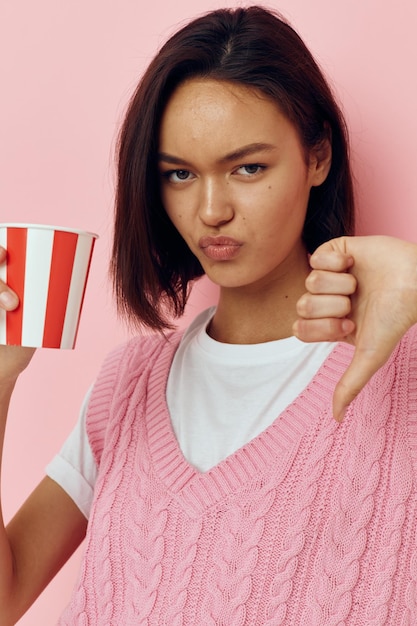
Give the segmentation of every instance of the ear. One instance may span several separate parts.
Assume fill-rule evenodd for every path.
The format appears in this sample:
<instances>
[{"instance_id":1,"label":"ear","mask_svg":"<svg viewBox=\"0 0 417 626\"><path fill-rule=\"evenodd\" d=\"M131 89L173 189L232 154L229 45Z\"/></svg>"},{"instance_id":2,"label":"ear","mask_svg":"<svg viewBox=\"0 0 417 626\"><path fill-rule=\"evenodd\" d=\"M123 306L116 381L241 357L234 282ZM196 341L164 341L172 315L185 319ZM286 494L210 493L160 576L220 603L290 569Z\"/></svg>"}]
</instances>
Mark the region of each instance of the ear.
<instances>
[{"instance_id":1,"label":"ear","mask_svg":"<svg viewBox=\"0 0 417 626\"><path fill-rule=\"evenodd\" d=\"M331 130L329 129L327 136L321 141L310 151L309 166L310 177L312 186L319 186L325 181L330 170L332 159L332 153L331 140L329 136Z\"/></svg>"}]
</instances>

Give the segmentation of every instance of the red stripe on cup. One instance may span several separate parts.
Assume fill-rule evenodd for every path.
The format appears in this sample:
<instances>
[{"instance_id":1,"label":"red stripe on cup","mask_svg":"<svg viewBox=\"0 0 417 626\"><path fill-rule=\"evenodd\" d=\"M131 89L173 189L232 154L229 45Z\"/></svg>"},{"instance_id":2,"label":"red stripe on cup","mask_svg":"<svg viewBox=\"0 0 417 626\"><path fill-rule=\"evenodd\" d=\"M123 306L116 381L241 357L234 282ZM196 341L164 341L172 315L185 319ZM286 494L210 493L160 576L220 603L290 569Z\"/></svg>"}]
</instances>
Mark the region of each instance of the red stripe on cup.
<instances>
[{"instance_id":1,"label":"red stripe on cup","mask_svg":"<svg viewBox=\"0 0 417 626\"><path fill-rule=\"evenodd\" d=\"M78 335L79 324L81 317L81 312L83 307L84 301L87 285L87 280L89 275L95 243L94 237L91 241L91 247L88 265L86 272L83 292L80 305L79 312L78 320L76 330L74 336L73 344L74 346Z\"/></svg>"},{"instance_id":2,"label":"red stripe on cup","mask_svg":"<svg viewBox=\"0 0 417 626\"><path fill-rule=\"evenodd\" d=\"M54 237L48 295L45 320L45 328L42 345L46 347L59 348L61 343L61 337L65 319L66 309L72 274L73 264L78 238L78 234L69 232L55 231Z\"/></svg>"},{"instance_id":3,"label":"red stripe on cup","mask_svg":"<svg viewBox=\"0 0 417 626\"><path fill-rule=\"evenodd\" d=\"M23 228L9 228L7 232L7 251L8 255L7 264L7 279L9 287L18 294L20 301L18 308L6 316L6 325L7 343L13 345L21 345L22 337L22 327L24 302L23 300L25 277L26 253L27 229Z\"/></svg>"}]
</instances>

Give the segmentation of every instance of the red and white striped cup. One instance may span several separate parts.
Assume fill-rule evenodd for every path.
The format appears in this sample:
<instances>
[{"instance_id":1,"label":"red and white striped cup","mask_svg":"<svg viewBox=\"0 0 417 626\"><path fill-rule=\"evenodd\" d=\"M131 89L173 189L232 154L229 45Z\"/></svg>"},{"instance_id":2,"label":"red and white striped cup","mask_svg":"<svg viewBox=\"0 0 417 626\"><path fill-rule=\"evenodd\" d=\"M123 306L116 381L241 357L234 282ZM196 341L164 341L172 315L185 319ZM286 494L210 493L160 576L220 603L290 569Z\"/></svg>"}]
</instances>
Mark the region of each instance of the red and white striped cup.
<instances>
[{"instance_id":1,"label":"red and white striped cup","mask_svg":"<svg viewBox=\"0 0 417 626\"><path fill-rule=\"evenodd\" d=\"M19 296L20 304L16 310L8 312L0 309L0 344L68 349L72 349L75 344L85 291L96 235L92 233L53 226L30 224L0 224L0 245L7 249L7 262L0 266L0 279L7 283Z\"/></svg>"}]
</instances>

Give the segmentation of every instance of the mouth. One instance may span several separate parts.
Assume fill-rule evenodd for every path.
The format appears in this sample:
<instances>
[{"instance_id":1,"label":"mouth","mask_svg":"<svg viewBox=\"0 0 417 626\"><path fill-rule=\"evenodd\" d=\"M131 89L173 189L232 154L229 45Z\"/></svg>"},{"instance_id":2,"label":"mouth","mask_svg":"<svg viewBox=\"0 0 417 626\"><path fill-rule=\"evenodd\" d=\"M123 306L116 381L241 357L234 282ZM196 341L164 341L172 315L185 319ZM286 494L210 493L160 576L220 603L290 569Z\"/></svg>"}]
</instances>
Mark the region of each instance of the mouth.
<instances>
[{"instance_id":1,"label":"mouth","mask_svg":"<svg viewBox=\"0 0 417 626\"><path fill-rule=\"evenodd\" d=\"M243 244L240 242L230 237L222 236L205 236L200 239L198 244L203 253L210 259L220 261L227 261L233 259L239 252Z\"/></svg>"}]
</instances>

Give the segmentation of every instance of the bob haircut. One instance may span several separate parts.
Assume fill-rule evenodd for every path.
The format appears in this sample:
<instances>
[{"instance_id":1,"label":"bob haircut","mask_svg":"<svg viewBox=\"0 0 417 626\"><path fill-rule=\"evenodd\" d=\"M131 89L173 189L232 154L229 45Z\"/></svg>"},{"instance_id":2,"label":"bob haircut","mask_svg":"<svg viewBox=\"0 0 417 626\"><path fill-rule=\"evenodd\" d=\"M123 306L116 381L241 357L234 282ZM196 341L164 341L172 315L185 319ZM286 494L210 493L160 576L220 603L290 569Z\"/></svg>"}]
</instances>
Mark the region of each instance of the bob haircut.
<instances>
[{"instance_id":1,"label":"bob haircut","mask_svg":"<svg viewBox=\"0 0 417 626\"><path fill-rule=\"evenodd\" d=\"M350 169L346 126L342 114L320 69L298 34L278 14L257 5L245 8L215 10L190 22L167 41L150 64L131 99L120 133L117 150L118 167L114 239L111 269L118 308L131 322L161 331L173 327L170 320L183 314L192 281L204 273L202 267L166 215L161 199L158 166L158 146L160 125L165 106L176 88L185 81L197 77L233 82L257 90L276 103L280 110L295 125L306 152L329 138L332 146L332 163L327 179L322 185L311 189L303 233L306 248L310 253L325 240L354 233L354 204L352 178Z\"/></svg>"}]
</instances>

